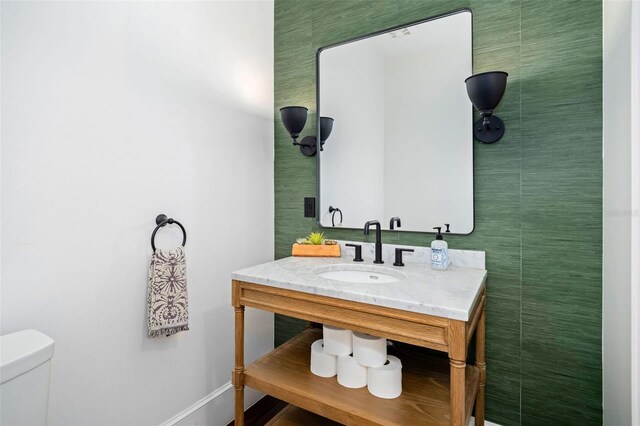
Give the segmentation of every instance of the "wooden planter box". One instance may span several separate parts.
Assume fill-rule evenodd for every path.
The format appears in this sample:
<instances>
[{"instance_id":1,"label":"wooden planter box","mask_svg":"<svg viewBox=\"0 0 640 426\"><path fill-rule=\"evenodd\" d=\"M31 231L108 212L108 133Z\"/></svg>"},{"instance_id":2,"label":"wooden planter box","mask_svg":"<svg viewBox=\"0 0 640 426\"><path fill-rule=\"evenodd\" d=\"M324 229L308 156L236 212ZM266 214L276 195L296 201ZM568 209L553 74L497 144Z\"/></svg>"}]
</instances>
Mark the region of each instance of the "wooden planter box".
<instances>
[{"instance_id":1,"label":"wooden planter box","mask_svg":"<svg viewBox=\"0 0 640 426\"><path fill-rule=\"evenodd\" d=\"M317 257L340 257L341 254L340 245L313 245L297 244L293 244L292 249L292 256Z\"/></svg>"}]
</instances>

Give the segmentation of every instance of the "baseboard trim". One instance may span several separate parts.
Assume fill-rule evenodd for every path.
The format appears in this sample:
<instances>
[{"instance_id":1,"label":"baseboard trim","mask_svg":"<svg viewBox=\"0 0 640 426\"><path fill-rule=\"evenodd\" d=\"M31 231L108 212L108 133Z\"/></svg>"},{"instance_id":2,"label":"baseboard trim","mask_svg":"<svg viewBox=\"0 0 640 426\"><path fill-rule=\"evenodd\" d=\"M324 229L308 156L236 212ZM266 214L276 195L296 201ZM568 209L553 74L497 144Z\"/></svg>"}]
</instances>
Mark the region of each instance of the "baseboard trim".
<instances>
[{"instance_id":1,"label":"baseboard trim","mask_svg":"<svg viewBox=\"0 0 640 426\"><path fill-rule=\"evenodd\" d=\"M161 424L161 426L172 426L178 423L201 408L215 399L224 393L232 389L233 387L230 381L220 387L196 402L184 410L174 416L168 420Z\"/></svg>"}]
</instances>

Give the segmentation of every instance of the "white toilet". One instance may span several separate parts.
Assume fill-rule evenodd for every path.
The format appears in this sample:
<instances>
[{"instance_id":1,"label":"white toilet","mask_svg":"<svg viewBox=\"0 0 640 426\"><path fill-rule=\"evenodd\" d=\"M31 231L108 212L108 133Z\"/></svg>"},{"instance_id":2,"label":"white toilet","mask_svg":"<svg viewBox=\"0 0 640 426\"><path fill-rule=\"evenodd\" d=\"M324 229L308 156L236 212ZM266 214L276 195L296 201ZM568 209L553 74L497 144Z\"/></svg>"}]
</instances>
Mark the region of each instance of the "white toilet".
<instances>
[{"instance_id":1,"label":"white toilet","mask_svg":"<svg viewBox=\"0 0 640 426\"><path fill-rule=\"evenodd\" d=\"M0 425L4 426L23 425L46 425L47 415L51 359L54 352L54 340L39 331L30 329L0 336Z\"/></svg>"}]
</instances>

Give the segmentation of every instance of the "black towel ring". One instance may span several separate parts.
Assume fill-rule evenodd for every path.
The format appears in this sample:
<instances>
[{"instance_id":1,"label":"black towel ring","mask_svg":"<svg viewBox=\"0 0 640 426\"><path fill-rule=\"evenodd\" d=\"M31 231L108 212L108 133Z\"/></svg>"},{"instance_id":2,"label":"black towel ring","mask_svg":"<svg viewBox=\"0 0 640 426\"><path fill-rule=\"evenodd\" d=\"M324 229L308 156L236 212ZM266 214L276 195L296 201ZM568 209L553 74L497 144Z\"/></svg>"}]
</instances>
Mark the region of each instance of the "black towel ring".
<instances>
[{"instance_id":1,"label":"black towel ring","mask_svg":"<svg viewBox=\"0 0 640 426\"><path fill-rule=\"evenodd\" d=\"M165 226L168 224L177 224L181 229L183 233L183 237L182 246L184 247L186 243L187 236L186 231L182 224L172 218L168 218L165 214L161 214L156 217L156 223L157 225L152 234L151 239L151 245L154 252L156 251L155 243L154 242L155 236L157 232L160 228Z\"/></svg>"},{"instance_id":2,"label":"black towel ring","mask_svg":"<svg viewBox=\"0 0 640 426\"><path fill-rule=\"evenodd\" d=\"M329 208L329 212L333 214L331 215L332 223L332 227L335 227L334 217L336 212L339 212L340 214L340 223L339 223L341 226L343 219L342 212L339 208L335 208L331 206Z\"/></svg>"}]
</instances>

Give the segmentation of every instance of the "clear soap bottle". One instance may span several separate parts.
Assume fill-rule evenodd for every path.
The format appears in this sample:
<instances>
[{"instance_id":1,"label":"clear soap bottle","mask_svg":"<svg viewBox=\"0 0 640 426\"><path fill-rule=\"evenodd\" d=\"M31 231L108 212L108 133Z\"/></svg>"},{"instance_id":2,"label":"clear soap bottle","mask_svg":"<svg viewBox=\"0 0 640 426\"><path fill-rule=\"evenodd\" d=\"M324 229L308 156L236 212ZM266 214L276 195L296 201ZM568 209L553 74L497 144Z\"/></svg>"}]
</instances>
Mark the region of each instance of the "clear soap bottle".
<instances>
[{"instance_id":1,"label":"clear soap bottle","mask_svg":"<svg viewBox=\"0 0 640 426\"><path fill-rule=\"evenodd\" d=\"M431 243L431 268L434 270L447 270L449 265L448 252L448 244L443 238L441 231L442 227L434 227L437 231L436 239Z\"/></svg>"}]
</instances>

